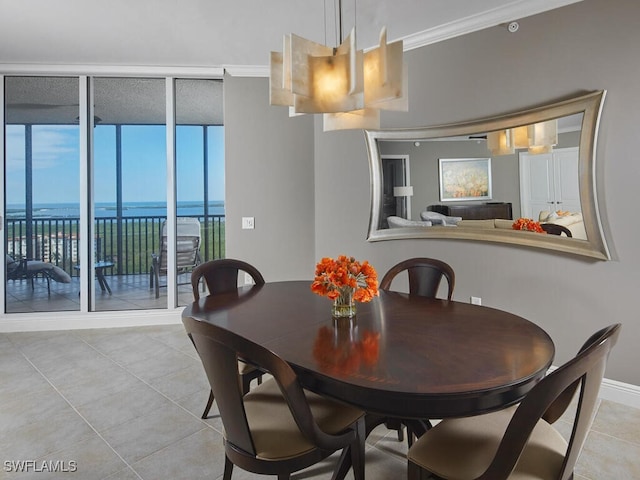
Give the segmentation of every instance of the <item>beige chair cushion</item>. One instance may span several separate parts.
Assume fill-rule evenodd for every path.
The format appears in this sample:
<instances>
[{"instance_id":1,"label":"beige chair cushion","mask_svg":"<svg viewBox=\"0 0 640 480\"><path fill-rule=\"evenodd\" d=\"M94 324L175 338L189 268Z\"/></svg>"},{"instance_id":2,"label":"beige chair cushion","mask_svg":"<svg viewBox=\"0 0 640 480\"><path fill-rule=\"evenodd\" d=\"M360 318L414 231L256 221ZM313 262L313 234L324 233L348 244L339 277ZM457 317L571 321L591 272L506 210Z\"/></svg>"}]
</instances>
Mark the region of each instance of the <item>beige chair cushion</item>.
<instances>
[{"instance_id":1,"label":"beige chair cushion","mask_svg":"<svg viewBox=\"0 0 640 480\"><path fill-rule=\"evenodd\" d=\"M409 460L447 480L462 480L475 479L483 473L492 461L509 422L515 410L515 406L505 410L475 417L444 420L426 433L413 445L408 454ZM509 480L555 480L562 465L567 448L567 443L559 433L544 420L539 420Z\"/></svg>"},{"instance_id":2,"label":"beige chair cushion","mask_svg":"<svg viewBox=\"0 0 640 480\"><path fill-rule=\"evenodd\" d=\"M289 457L309 451L316 447L304 438L296 424L275 380L270 379L255 387L244 397L246 414L258 457L266 459L276 459ZM320 429L329 434L335 434L344 430L364 414L361 410L347 406L309 392L305 390L305 394L314 417Z\"/></svg>"},{"instance_id":3,"label":"beige chair cushion","mask_svg":"<svg viewBox=\"0 0 640 480\"><path fill-rule=\"evenodd\" d=\"M253 366L248 364L241 361L238 361L238 369L240 374L244 374L249 373L257 369Z\"/></svg>"},{"instance_id":4,"label":"beige chair cushion","mask_svg":"<svg viewBox=\"0 0 640 480\"><path fill-rule=\"evenodd\" d=\"M456 224L460 227L484 228L495 229L495 219L475 220L464 220L464 219Z\"/></svg>"},{"instance_id":5,"label":"beige chair cushion","mask_svg":"<svg viewBox=\"0 0 640 480\"><path fill-rule=\"evenodd\" d=\"M513 220L503 219L495 219L495 228L502 229L508 229L513 230L513 225L514 221Z\"/></svg>"}]
</instances>

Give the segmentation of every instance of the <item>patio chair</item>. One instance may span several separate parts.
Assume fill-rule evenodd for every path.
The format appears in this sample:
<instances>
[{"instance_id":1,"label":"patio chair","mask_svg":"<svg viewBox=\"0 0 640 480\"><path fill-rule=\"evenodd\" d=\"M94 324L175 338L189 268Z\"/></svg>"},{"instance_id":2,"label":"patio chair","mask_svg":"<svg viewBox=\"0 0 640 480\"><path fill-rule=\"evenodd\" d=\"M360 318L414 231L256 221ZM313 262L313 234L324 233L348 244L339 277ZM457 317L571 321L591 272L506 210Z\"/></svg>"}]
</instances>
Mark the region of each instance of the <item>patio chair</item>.
<instances>
[{"instance_id":1,"label":"patio chair","mask_svg":"<svg viewBox=\"0 0 640 480\"><path fill-rule=\"evenodd\" d=\"M176 265L178 275L190 272L195 267L201 263L200 250L200 223L197 219L185 217L177 217ZM155 298L159 298L159 289L167 284L160 285L160 276L166 276L168 271L167 264L167 251L168 245L166 221L162 223L160 246L160 252L152 254L152 264L150 270L150 289L155 288ZM187 284L190 282L185 282L182 284Z\"/></svg>"},{"instance_id":2,"label":"patio chair","mask_svg":"<svg viewBox=\"0 0 640 480\"><path fill-rule=\"evenodd\" d=\"M6 263L6 278L12 280L19 280L26 279L31 281L32 290L34 287L34 279L39 276L46 278L48 293L50 293L50 283L51 279L61 283L71 283L71 277L61 268L51 263L37 260L31 260L23 259L17 262L12 256L6 255L5 259Z\"/></svg>"}]
</instances>

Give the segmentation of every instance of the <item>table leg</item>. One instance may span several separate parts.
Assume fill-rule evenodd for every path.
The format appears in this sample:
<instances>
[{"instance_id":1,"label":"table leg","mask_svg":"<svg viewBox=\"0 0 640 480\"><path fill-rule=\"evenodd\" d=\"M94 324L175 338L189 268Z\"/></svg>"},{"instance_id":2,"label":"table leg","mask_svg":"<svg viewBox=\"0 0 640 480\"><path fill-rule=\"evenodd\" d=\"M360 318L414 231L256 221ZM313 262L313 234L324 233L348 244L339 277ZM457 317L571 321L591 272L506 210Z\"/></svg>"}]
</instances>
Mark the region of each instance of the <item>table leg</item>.
<instances>
[{"instance_id":1,"label":"table leg","mask_svg":"<svg viewBox=\"0 0 640 480\"><path fill-rule=\"evenodd\" d=\"M108 291L109 295L113 294L110 288L104 275L104 268L99 267L95 269L95 271L97 279L102 291Z\"/></svg>"}]
</instances>

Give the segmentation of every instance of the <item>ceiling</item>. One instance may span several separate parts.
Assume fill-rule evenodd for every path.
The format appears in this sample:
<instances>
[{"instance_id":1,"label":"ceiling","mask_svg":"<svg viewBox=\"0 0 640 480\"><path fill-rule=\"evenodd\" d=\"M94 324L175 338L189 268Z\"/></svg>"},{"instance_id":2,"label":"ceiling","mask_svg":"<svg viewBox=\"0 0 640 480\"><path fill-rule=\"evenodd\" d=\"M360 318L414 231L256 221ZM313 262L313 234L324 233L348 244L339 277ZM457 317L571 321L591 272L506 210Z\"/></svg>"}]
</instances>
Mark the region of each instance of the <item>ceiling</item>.
<instances>
[{"instance_id":1,"label":"ceiling","mask_svg":"<svg viewBox=\"0 0 640 480\"><path fill-rule=\"evenodd\" d=\"M27 2L0 0L0 74L15 75L35 74L76 75L81 74L114 76L114 72L122 72L122 76L202 75L215 78L223 72L243 76L268 76L269 51L282 49L282 34L293 33L327 45L336 44L337 0L111 0L107 2L95 0L31 0ZM357 27L358 48L369 48L377 44L380 28L387 25L389 41L403 38L405 51L482 29L503 24L582 0L343 0L342 11L344 28ZM75 123L78 116L78 82L42 81L23 77L7 88L6 120L10 123ZM164 81L139 79L132 83L105 78L96 84L95 114L104 123L164 123ZM177 103L179 123L222 124L222 86L220 82L196 83L183 90L184 94Z\"/></svg>"},{"instance_id":2,"label":"ceiling","mask_svg":"<svg viewBox=\"0 0 640 480\"><path fill-rule=\"evenodd\" d=\"M55 0L0 0L0 72L3 64L56 65L111 65L209 67L222 67L230 70L263 67L269 63L269 51L282 49L282 34L294 33L314 41L331 45L336 43L336 0ZM342 0L343 22L346 30L356 25L359 49L375 46L381 28L387 25L389 41L404 38L406 50L455 36L519 19L582 0Z\"/></svg>"}]
</instances>

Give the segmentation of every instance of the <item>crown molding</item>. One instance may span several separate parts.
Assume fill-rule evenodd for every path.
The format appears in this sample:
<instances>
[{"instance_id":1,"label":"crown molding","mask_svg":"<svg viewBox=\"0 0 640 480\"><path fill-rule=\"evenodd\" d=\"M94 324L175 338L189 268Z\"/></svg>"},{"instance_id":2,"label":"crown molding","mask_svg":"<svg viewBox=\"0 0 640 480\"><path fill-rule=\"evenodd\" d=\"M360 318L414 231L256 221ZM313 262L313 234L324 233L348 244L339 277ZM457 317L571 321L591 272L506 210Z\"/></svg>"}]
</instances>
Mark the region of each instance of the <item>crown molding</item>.
<instances>
[{"instance_id":1,"label":"crown molding","mask_svg":"<svg viewBox=\"0 0 640 480\"><path fill-rule=\"evenodd\" d=\"M73 64L68 65L58 64L16 64L0 63L0 74L11 75L43 75L47 76L58 75L114 76L141 77L149 76L160 77L199 78L205 77L210 78L222 78L225 70L221 67L162 66L148 66Z\"/></svg>"},{"instance_id":2,"label":"crown molding","mask_svg":"<svg viewBox=\"0 0 640 480\"><path fill-rule=\"evenodd\" d=\"M224 69L226 74L233 76L240 77L270 77L270 69L269 65L227 65Z\"/></svg>"},{"instance_id":3,"label":"crown molding","mask_svg":"<svg viewBox=\"0 0 640 480\"><path fill-rule=\"evenodd\" d=\"M540 13L583 1L584 0L515 0L503 6L474 15L466 17L413 34L402 37L404 50L408 51L487 28L506 23ZM268 77L270 73L268 66L245 66L237 65L235 66L226 66L225 71L233 76L260 77Z\"/></svg>"},{"instance_id":4,"label":"crown molding","mask_svg":"<svg viewBox=\"0 0 640 480\"><path fill-rule=\"evenodd\" d=\"M506 23L540 13L583 1L584 0L517 0L500 7L477 14L455 20L402 38L405 51L411 50L477 31Z\"/></svg>"}]
</instances>

